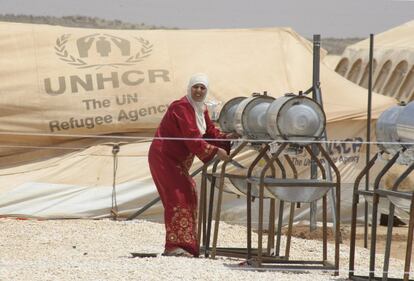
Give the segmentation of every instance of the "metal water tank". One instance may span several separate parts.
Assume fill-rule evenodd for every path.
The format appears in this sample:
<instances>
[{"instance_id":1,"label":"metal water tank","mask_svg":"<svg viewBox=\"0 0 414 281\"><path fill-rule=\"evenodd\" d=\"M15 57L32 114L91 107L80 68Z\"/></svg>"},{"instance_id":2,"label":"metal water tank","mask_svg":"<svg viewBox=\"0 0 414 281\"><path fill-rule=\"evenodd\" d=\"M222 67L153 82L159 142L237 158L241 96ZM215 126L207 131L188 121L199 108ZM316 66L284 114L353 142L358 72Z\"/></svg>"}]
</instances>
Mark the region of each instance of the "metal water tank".
<instances>
[{"instance_id":1,"label":"metal water tank","mask_svg":"<svg viewBox=\"0 0 414 281\"><path fill-rule=\"evenodd\" d=\"M409 149L410 149L414 148L414 144L413 146L414 140L414 102L411 102L404 106L403 107L403 108L397 119L397 133L401 142L406 143L403 145Z\"/></svg>"},{"instance_id":2,"label":"metal water tank","mask_svg":"<svg viewBox=\"0 0 414 281\"><path fill-rule=\"evenodd\" d=\"M268 107L266 117L266 126L268 134L275 140L286 140L292 142L297 142L304 145L321 137L326 127L326 117L324 111L318 103L311 99L305 96L292 94L286 94L286 95L277 99Z\"/></svg>"},{"instance_id":3,"label":"metal water tank","mask_svg":"<svg viewBox=\"0 0 414 281\"><path fill-rule=\"evenodd\" d=\"M243 100L248 99L245 97L237 97L228 101L223 107L220 112L218 120L219 125L222 131L227 133L231 132L235 132L234 123L234 121L236 110L238 106Z\"/></svg>"},{"instance_id":4,"label":"metal water tank","mask_svg":"<svg viewBox=\"0 0 414 281\"><path fill-rule=\"evenodd\" d=\"M270 140L270 137L266 129L266 113L269 106L276 98L264 95L259 96L255 96L245 99L239 103L235 112L233 124L235 131L240 135L245 136L249 139L261 139Z\"/></svg>"},{"instance_id":5,"label":"metal water tank","mask_svg":"<svg viewBox=\"0 0 414 281\"><path fill-rule=\"evenodd\" d=\"M404 106L400 105L396 105L388 109L382 113L377 121L376 126L376 136L378 144L380 150L384 151L390 154L394 154L401 150L402 148L401 144L399 144L399 138L397 130L397 122L398 118L404 107Z\"/></svg>"},{"instance_id":6,"label":"metal water tank","mask_svg":"<svg viewBox=\"0 0 414 281\"><path fill-rule=\"evenodd\" d=\"M390 108L382 113L377 121L376 130L377 139L380 150L384 151L392 155L400 151L400 155L397 161L399 164L408 165L414 162L414 102L410 102L409 104L401 103L401 104ZM402 151L404 147L405 151Z\"/></svg>"}]
</instances>

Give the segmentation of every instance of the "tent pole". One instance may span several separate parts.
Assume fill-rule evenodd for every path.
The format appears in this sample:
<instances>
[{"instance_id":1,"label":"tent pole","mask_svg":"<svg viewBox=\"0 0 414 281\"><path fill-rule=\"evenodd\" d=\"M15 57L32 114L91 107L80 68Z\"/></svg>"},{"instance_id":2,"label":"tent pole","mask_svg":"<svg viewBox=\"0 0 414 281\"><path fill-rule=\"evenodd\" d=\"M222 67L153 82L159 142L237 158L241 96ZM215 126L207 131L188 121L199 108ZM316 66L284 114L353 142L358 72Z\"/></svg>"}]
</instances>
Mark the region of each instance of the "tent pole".
<instances>
[{"instance_id":1,"label":"tent pole","mask_svg":"<svg viewBox=\"0 0 414 281\"><path fill-rule=\"evenodd\" d=\"M313 36L313 60L312 83L312 99L315 100L323 109L322 92L320 86L320 59L321 37L318 33ZM310 216L311 220L310 223L311 231L316 229L316 218L317 208L316 201L311 203L310 212ZM316 162L312 160L311 165L311 178L314 179L318 178L317 167ZM331 205L332 213L335 213L335 189L332 190L329 196ZM329 163L325 162L326 178L327 180L332 181L332 172ZM315 155L319 154L318 150L316 146L312 146L312 151ZM322 140L327 140L328 138L325 130L322 136ZM332 216L333 222L335 226L336 220L335 216ZM327 144L325 144L325 149L329 151Z\"/></svg>"},{"instance_id":2,"label":"tent pole","mask_svg":"<svg viewBox=\"0 0 414 281\"><path fill-rule=\"evenodd\" d=\"M313 35L313 56L312 89L313 89L312 94L312 98L321 105L320 98L319 84L320 82L320 69L319 65L320 63L320 35ZM310 202L310 232L316 230L317 226L317 201ZM311 159L311 179L317 179L318 175L317 170L317 165L315 160ZM317 146L312 144L312 151L314 155L318 155Z\"/></svg>"},{"instance_id":3,"label":"tent pole","mask_svg":"<svg viewBox=\"0 0 414 281\"><path fill-rule=\"evenodd\" d=\"M368 89L367 115L367 134L366 138L367 142L366 153L366 164L367 166L370 159L370 149L371 133L371 129L372 97L372 87L373 57L374 35L370 33L369 63ZM364 248L368 248L368 203L369 202L365 201L364 208ZM367 171L365 179L365 190L369 190L369 171Z\"/></svg>"},{"instance_id":4,"label":"tent pole","mask_svg":"<svg viewBox=\"0 0 414 281\"><path fill-rule=\"evenodd\" d=\"M319 34L313 35L313 62L312 97L323 109L323 103L321 90L320 85L320 52L321 38ZM313 216L313 221L311 220L311 230L316 228L316 214L317 208L316 203L312 208L312 202L310 211L311 213L311 219ZM331 189L330 196L329 194L332 213L335 213L335 189ZM328 162L325 162L325 167L327 179L328 181L332 181L332 173L331 168ZM311 169L311 178L317 178L317 167L316 163L312 160ZM325 141L327 140L327 134L325 129L321 139ZM318 155L319 153L316 146L313 146L312 149L315 155ZM327 144L325 142L324 146L325 150L329 152ZM333 223L336 225L336 217L332 216ZM333 229L335 233L335 228L333 228Z\"/></svg>"}]
</instances>

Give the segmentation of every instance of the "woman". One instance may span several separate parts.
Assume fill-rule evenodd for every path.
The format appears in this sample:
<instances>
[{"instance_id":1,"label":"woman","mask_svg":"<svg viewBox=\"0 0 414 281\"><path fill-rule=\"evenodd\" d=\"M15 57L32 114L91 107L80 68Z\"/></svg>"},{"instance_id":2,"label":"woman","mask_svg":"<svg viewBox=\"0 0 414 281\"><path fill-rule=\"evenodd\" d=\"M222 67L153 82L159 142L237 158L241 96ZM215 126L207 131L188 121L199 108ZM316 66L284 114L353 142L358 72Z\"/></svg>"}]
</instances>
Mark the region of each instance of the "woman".
<instances>
[{"instance_id":1,"label":"woman","mask_svg":"<svg viewBox=\"0 0 414 281\"><path fill-rule=\"evenodd\" d=\"M196 230L197 210L197 197L194 180L188 174L195 155L205 163L209 161L216 155L222 160L227 160L230 146L229 141L206 141L202 138L213 139L225 139L232 136L221 133L213 124L203 103L207 95L208 89L208 77L203 74L194 74L188 83L187 95L180 99L175 101L170 105L157 130L149 151L149 165L153 179L161 198L164 208L164 216L166 232L166 241L164 255L171 256L199 256L199 250Z\"/></svg>"}]
</instances>

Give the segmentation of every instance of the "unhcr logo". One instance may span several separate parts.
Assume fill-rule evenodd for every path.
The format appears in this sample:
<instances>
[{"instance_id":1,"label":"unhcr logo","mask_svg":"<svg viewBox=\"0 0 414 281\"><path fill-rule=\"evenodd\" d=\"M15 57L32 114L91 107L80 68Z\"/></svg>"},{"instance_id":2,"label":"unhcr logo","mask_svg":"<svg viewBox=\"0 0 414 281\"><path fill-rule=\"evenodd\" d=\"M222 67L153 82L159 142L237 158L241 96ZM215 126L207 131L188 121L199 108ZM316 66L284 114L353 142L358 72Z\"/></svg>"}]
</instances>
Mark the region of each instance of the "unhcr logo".
<instances>
[{"instance_id":1,"label":"unhcr logo","mask_svg":"<svg viewBox=\"0 0 414 281\"><path fill-rule=\"evenodd\" d=\"M153 50L153 45L147 40L141 37L132 37L132 41L124 38L109 34L103 33L95 33L73 40L69 40L72 34L63 34L56 39L56 43L54 47L56 54L61 61L80 69L93 68L98 69L104 67L116 68L120 66L130 66L138 63L150 56Z\"/></svg>"}]
</instances>

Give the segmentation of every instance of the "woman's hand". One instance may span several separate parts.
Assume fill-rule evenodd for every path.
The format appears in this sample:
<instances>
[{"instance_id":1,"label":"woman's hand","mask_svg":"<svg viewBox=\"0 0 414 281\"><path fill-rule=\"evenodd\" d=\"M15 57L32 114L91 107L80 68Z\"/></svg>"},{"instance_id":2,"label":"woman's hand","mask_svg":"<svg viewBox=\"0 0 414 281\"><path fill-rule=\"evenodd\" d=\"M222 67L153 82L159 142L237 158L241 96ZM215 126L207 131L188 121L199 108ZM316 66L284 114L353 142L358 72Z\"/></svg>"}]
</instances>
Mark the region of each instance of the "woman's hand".
<instances>
[{"instance_id":1,"label":"woman's hand","mask_svg":"<svg viewBox=\"0 0 414 281\"><path fill-rule=\"evenodd\" d=\"M225 150L221 148L218 148L217 152L217 156L220 160L224 161L229 160L229 156Z\"/></svg>"},{"instance_id":2,"label":"woman's hand","mask_svg":"<svg viewBox=\"0 0 414 281\"><path fill-rule=\"evenodd\" d=\"M237 132L230 132L232 133L227 133L226 135L226 139L237 139L241 137Z\"/></svg>"}]
</instances>

